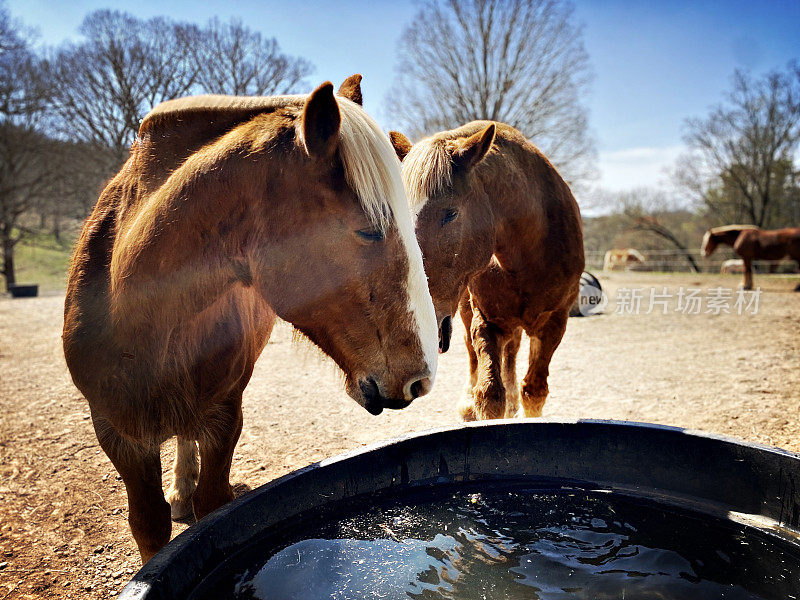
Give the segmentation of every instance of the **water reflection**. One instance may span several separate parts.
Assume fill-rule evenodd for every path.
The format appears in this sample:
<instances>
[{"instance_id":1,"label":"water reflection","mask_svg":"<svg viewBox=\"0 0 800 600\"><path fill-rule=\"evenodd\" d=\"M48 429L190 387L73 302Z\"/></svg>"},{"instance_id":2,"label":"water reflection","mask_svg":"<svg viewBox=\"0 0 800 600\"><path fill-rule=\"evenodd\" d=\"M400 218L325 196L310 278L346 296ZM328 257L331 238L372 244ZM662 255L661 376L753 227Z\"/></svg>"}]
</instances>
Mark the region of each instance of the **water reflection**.
<instances>
[{"instance_id":1,"label":"water reflection","mask_svg":"<svg viewBox=\"0 0 800 600\"><path fill-rule=\"evenodd\" d=\"M321 598L344 600L370 598L434 600L523 599L543 600L636 598L681 600L703 598L738 600L785 598L783 590L798 588L799 568L764 541L708 524L708 520L681 518L656 507L649 509L586 494L549 494L509 491L486 494L455 495L443 502L413 506L377 508L319 529L312 539L301 540L281 550L264 563L254 565L240 573L235 591L239 599L282 600Z\"/></svg>"}]
</instances>

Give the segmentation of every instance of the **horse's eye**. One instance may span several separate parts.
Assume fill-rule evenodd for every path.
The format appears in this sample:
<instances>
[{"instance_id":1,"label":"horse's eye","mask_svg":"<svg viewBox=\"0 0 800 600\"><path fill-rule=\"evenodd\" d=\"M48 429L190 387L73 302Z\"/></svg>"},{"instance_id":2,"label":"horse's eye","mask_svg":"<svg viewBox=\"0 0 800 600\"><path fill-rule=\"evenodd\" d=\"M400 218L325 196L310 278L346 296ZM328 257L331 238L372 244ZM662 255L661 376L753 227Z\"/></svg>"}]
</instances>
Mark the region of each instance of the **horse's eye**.
<instances>
[{"instance_id":1,"label":"horse's eye","mask_svg":"<svg viewBox=\"0 0 800 600\"><path fill-rule=\"evenodd\" d=\"M441 220L441 227L451 222L457 218L458 214L458 210L453 208L449 208L444 211L444 214Z\"/></svg>"},{"instance_id":2,"label":"horse's eye","mask_svg":"<svg viewBox=\"0 0 800 600\"><path fill-rule=\"evenodd\" d=\"M374 229L367 229L357 230L356 233L359 237L366 241L373 242L382 242L385 238L385 234L379 227Z\"/></svg>"}]
</instances>

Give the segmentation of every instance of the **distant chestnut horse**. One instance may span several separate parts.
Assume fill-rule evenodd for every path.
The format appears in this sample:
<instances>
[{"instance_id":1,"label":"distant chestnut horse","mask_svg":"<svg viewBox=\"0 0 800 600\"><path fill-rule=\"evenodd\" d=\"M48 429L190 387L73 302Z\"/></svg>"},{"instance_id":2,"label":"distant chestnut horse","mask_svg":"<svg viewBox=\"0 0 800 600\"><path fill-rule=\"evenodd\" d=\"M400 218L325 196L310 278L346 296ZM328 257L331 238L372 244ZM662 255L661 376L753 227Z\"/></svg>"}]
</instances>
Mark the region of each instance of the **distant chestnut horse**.
<instances>
[{"instance_id":1,"label":"distant chestnut horse","mask_svg":"<svg viewBox=\"0 0 800 600\"><path fill-rule=\"evenodd\" d=\"M706 258L712 254L718 245L723 244L733 247L734 252L743 260L743 288L750 291L753 286L753 274L752 269L754 260L778 261L785 258L789 258L800 263L800 228L789 228L774 230L764 230L752 225L730 225L709 229L705 234L702 242L701 251ZM799 283L794 291L800 291Z\"/></svg>"},{"instance_id":2,"label":"distant chestnut horse","mask_svg":"<svg viewBox=\"0 0 800 600\"><path fill-rule=\"evenodd\" d=\"M464 420L540 415L548 393L549 362L565 331L569 311L577 295L584 262L582 231L579 209L567 184L546 157L516 129L501 123L475 121L454 130L441 132L412 146L406 137L394 131L389 135L403 163L403 176L411 205L417 216L416 228L440 329L441 351L448 350L452 317L458 309L466 327L470 372L466 395L459 408ZM530 337L530 363L521 388L521 412L514 367L523 329Z\"/></svg>"},{"instance_id":3,"label":"distant chestnut horse","mask_svg":"<svg viewBox=\"0 0 800 600\"><path fill-rule=\"evenodd\" d=\"M604 264L603 271L626 270L636 265L642 265L645 261L645 257L637 250L630 247L625 249L612 249L607 251L604 257Z\"/></svg>"},{"instance_id":4,"label":"distant chestnut horse","mask_svg":"<svg viewBox=\"0 0 800 600\"><path fill-rule=\"evenodd\" d=\"M267 98L201 97L165 102L145 117L127 163L106 187L83 230L72 261L65 310L64 351L74 382L87 398L99 443L123 478L128 493L130 526L145 562L170 539L170 503L175 518L192 512L199 519L233 498L229 478L232 456L242 428L242 393L278 316L290 323L327 353L345 373L347 393L374 415L386 408L402 408L431 388L437 364L436 322L396 156L387 137L353 99L360 102L360 75L347 79L336 98L328 82L309 95ZM165 502L158 447L175 434L179 437L174 482ZM198 473L196 440L201 460Z\"/></svg>"}]
</instances>

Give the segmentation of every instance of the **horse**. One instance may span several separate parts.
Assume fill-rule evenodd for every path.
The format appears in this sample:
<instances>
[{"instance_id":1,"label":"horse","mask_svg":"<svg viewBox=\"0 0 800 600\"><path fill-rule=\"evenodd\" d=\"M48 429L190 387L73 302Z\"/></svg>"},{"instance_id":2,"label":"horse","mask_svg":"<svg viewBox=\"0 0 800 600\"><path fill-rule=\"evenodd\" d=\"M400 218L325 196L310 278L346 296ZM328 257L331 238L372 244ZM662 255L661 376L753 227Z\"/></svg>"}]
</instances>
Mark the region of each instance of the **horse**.
<instances>
[{"instance_id":1,"label":"horse","mask_svg":"<svg viewBox=\"0 0 800 600\"><path fill-rule=\"evenodd\" d=\"M742 259L728 259L723 262L720 268L720 274L744 274L744 264Z\"/></svg>"},{"instance_id":2,"label":"horse","mask_svg":"<svg viewBox=\"0 0 800 600\"><path fill-rule=\"evenodd\" d=\"M96 436L125 483L129 506L129 523L144 563L171 539L171 517L202 517L233 498L229 476L234 449L242 429L242 393L278 316L319 347L343 371L347 393L373 415L404 407L431 389L437 366L437 325L396 155L386 135L361 108L359 74L344 81L337 97L328 81L308 95L267 97L206 96L163 102L144 118L126 163L105 188L84 227L72 259L65 305L64 352L74 383L87 399ZM173 482L166 499L162 490L159 448L171 436L178 436Z\"/></svg>"},{"instance_id":3,"label":"horse","mask_svg":"<svg viewBox=\"0 0 800 600\"><path fill-rule=\"evenodd\" d=\"M458 310L467 331L465 339L469 356L469 379L458 411L466 421L518 416L539 417L548 394L549 363L563 336L570 309L577 297L584 259L580 210L567 184L544 155L515 128L499 122L477 121L424 139L413 145L398 131L389 134L402 163L403 180L416 218L416 229L434 303L442 353L449 349L453 318ZM523 329L530 338L530 362L520 390L516 389L516 358Z\"/></svg>"},{"instance_id":4,"label":"horse","mask_svg":"<svg viewBox=\"0 0 800 600\"><path fill-rule=\"evenodd\" d=\"M753 225L729 225L709 229L704 235L701 247L701 252L704 257L709 257L720 244L731 246L735 253L743 260L743 289L752 291L753 283L753 260L779 261L785 257L800 263L800 228L788 228L773 230L764 230ZM793 291L800 292L800 282Z\"/></svg>"},{"instance_id":5,"label":"horse","mask_svg":"<svg viewBox=\"0 0 800 600\"><path fill-rule=\"evenodd\" d=\"M630 247L625 249L612 249L607 251L604 257L603 271L625 270L644 263L646 258L637 250Z\"/></svg>"}]
</instances>

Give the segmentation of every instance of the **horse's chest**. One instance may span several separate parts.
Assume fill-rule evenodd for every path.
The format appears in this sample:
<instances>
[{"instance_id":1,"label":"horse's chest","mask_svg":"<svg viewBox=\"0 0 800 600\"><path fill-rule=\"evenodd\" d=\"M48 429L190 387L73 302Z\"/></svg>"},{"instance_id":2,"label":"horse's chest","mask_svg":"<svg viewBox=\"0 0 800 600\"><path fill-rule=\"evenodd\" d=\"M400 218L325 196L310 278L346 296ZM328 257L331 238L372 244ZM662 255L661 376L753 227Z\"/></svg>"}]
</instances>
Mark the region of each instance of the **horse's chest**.
<instances>
[{"instance_id":1,"label":"horse's chest","mask_svg":"<svg viewBox=\"0 0 800 600\"><path fill-rule=\"evenodd\" d=\"M520 287L519 282L515 276L494 265L477 275L469 282L469 291L486 317L493 322L497 322L509 319L520 319L524 313L526 305L525 296Z\"/></svg>"}]
</instances>

